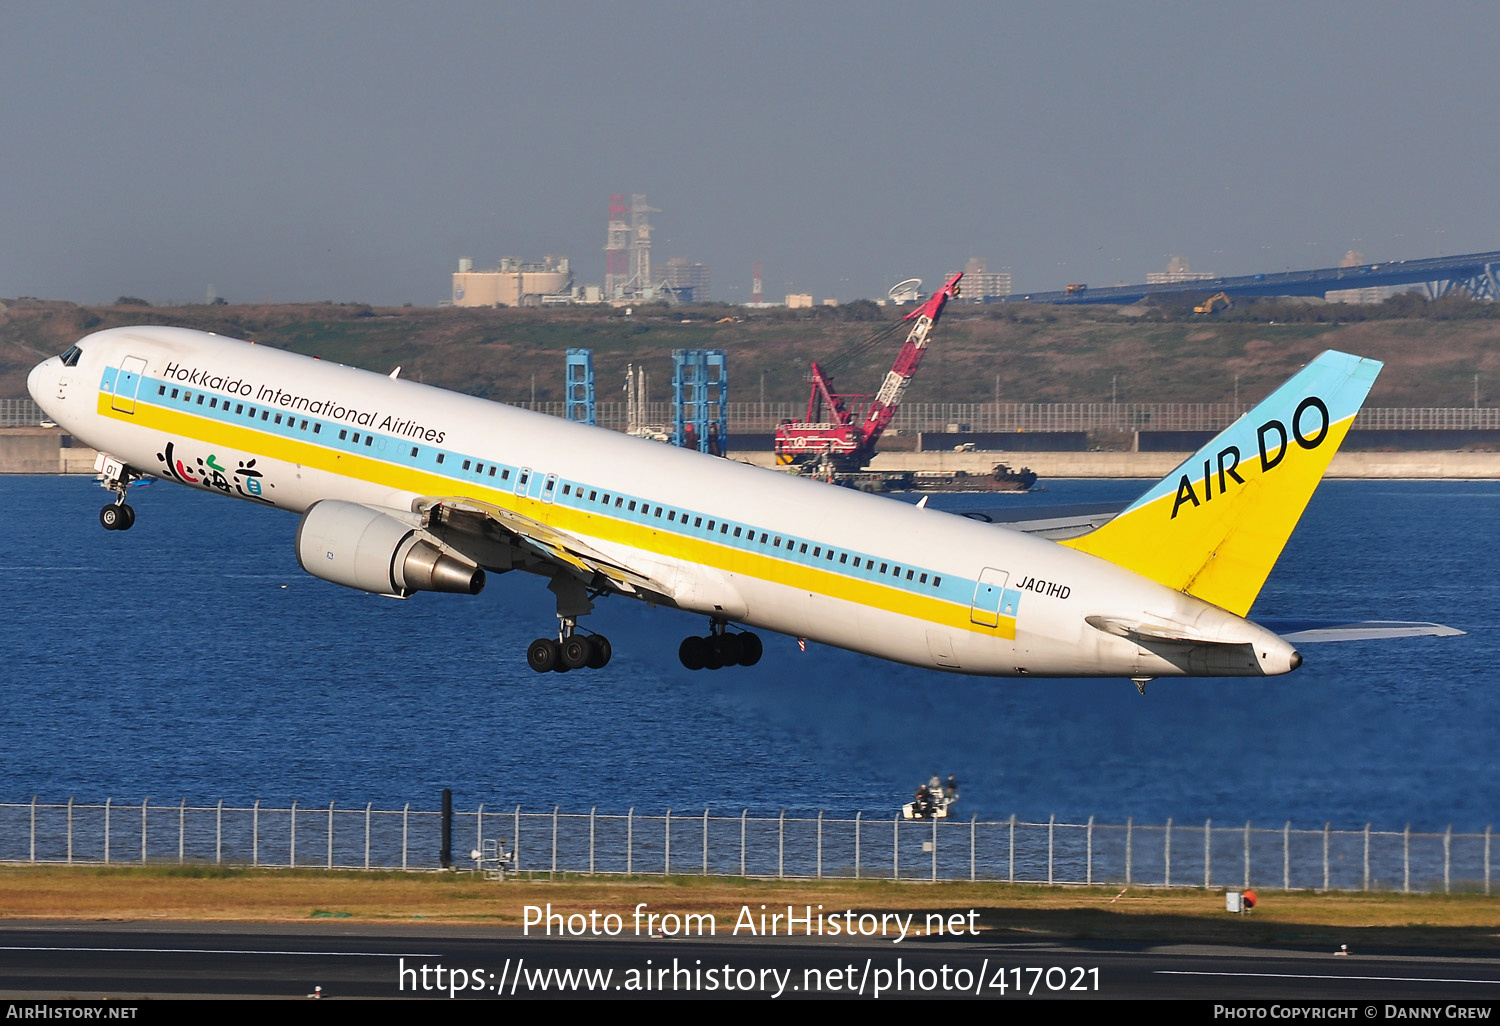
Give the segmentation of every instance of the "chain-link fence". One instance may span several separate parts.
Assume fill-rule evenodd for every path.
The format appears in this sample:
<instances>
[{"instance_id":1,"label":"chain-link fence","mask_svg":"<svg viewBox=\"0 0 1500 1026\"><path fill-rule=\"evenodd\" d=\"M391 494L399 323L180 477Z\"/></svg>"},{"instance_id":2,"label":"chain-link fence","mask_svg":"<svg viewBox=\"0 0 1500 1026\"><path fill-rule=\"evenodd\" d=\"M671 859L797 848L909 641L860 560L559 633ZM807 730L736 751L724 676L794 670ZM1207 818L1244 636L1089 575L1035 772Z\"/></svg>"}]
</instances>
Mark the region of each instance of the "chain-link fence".
<instances>
[{"instance_id":1,"label":"chain-link fence","mask_svg":"<svg viewBox=\"0 0 1500 1026\"><path fill-rule=\"evenodd\" d=\"M500 810L483 807L454 813L450 827L455 865L471 865L471 853L496 840L513 855L516 871L553 874L700 875L769 878L852 878L906 880L993 880L1029 884L1313 890L1491 891L1492 834L1373 829L1345 830L1212 824L1154 824L1003 820L995 821L809 816L666 812L659 814ZM102 804L0 803L0 861L14 863L204 863L306 868L430 870L441 867L442 813L404 808L224 805L117 803L111 799Z\"/></svg>"},{"instance_id":2,"label":"chain-link fence","mask_svg":"<svg viewBox=\"0 0 1500 1026\"><path fill-rule=\"evenodd\" d=\"M986 402L982 403L906 403L897 412L890 429L901 434L956 430L965 433L1047 432L1218 431L1230 425L1246 408L1228 403L1085 403L1039 404ZM1500 430L1500 408L1382 408L1361 410L1353 428L1367 430ZM732 439L734 433L769 433L784 420L801 420L806 414L805 404L780 402L731 402L727 409ZM0 398L0 427L35 426L46 418L42 410L29 398ZM628 426L628 408L623 400L596 403L596 422L601 426L623 432ZM670 401L646 402L637 419L669 432L674 419ZM564 415L564 402L515 403L515 405L560 417Z\"/></svg>"}]
</instances>

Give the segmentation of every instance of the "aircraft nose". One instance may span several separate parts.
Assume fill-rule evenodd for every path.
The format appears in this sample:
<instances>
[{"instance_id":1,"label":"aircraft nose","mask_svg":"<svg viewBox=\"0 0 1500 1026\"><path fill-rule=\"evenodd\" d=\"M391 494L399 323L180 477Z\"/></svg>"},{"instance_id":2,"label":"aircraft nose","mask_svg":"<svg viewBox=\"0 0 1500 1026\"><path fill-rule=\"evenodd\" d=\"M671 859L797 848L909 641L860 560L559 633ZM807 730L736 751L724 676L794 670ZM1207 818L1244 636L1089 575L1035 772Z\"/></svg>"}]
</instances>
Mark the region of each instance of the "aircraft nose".
<instances>
[{"instance_id":1,"label":"aircraft nose","mask_svg":"<svg viewBox=\"0 0 1500 1026\"><path fill-rule=\"evenodd\" d=\"M40 392L41 378L42 372L45 362L34 367L29 373L27 379L27 389L33 400L37 400Z\"/></svg>"}]
</instances>

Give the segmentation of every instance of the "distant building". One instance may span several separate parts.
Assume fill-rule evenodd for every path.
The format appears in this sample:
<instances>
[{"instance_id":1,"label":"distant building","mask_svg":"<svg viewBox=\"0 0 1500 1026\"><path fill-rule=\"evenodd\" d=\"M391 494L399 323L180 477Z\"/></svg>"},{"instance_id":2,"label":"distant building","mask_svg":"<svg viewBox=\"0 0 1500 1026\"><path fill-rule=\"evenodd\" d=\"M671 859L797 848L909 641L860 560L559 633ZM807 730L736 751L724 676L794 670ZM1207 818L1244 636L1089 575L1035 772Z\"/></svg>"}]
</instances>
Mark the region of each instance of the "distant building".
<instances>
[{"instance_id":1,"label":"distant building","mask_svg":"<svg viewBox=\"0 0 1500 1026\"><path fill-rule=\"evenodd\" d=\"M671 291L681 302L704 302L710 299L711 276L708 265L700 263L689 263L685 258L675 257L667 261L660 283L661 289Z\"/></svg>"},{"instance_id":2,"label":"distant building","mask_svg":"<svg viewBox=\"0 0 1500 1026\"><path fill-rule=\"evenodd\" d=\"M1200 281L1208 281L1217 277L1216 273L1191 270L1186 259L1179 256L1173 256L1169 261L1166 272L1147 272L1146 284L1171 284Z\"/></svg>"},{"instance_id":3,"label":"distant building","mask_svg":"<svg viewBox=\"0 0 1500 1026\"><path fill-rule=\"evenodd\" d=\"M1397 290L1387 286L1329 291L1325 295L1325 300L1329 302L1352 304L1380 304ZM1351 250L1344 255L1339 265L1342 269L1362 266L1367 262L1363 252Z\"/></svg>"},{"instance_id":4,"label":"distant building","mask_svg":"<svg viewBox=\"0 0 1500 1026\"><path fill-rule=\"evenodd\" d=\"M571 301L572 295L572 278L567 257L546 256L539 262L525 262L515 257L502 257L496 270L474 271L472 259L464 258L459 261L459 270L452 275L452 305L465 307L532 306Z\"/></svg>"},{"instance_id":5,"label":"distant building","mask_svg":"<svg viewBox=\"0 0 1500 1026\"><path fill-rule=\"evenodd\" d=\"M959 285L959 300L965 302L983 303L990 297L1006 297L1012 293L1012 275L1008 272L987 272L985 261L972 257L965 266L964 277ZM954 272L949 272L946 278L951 278Z\"/></svg>"},{"instance_id":6,"label":"distant building","mask_svg":"<svg viewBox=\"0 0 1500 1026\"><path fill-rule=\"evenodd\" d=\"M792 309L809 308L813 306L812 294L787 294L785 306Z\"/></svg>"}]
</instances>

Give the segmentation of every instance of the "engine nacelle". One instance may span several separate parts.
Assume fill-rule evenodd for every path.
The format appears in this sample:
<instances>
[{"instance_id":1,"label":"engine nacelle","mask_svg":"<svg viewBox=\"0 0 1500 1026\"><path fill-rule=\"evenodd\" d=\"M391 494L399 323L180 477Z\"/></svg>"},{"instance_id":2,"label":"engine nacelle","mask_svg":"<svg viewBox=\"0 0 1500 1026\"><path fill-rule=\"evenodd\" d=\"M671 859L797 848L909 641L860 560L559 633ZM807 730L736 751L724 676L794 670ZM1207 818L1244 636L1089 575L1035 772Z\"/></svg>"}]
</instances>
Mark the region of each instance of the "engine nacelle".
<instances>
[{"instance_id":1,"label":"engine nacelle","mask_svg":"<svg viewBox=\"0 0 1500 1026\"><path fill-rule=\"evenodd\" d=\"M296 554L301 567L312 576L344 586L373 593L404 598L416 591L478 594L485 584L485 571L451 555L422 536L419 525L402 512L337 500L324 500L313 504L302 516L296 535Z\"/></svg>"}]
</instances>

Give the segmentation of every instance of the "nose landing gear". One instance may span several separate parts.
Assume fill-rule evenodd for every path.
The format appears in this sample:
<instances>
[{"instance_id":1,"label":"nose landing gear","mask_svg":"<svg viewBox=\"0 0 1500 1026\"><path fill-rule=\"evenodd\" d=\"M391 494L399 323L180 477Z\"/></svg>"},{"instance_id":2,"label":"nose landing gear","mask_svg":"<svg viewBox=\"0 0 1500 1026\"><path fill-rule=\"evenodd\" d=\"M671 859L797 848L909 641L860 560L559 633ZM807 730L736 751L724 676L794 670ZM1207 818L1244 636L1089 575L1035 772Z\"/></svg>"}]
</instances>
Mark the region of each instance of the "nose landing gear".
<instances>
[{"instance_id":1,"label":"nose landing gear","mask_svg":"<svg viewBox=\"0 0 1500 1026\"><path fill-rule=\"evenodd\" d=\"M101 453L96 467L104 487L116 493L115 502L102 508L99 515L101 525L107 530L129 530L135 522L135 510L125 502L126 493L132 479L139 476L133 473L127 466Z\"/></svg>"}]
</instances>

